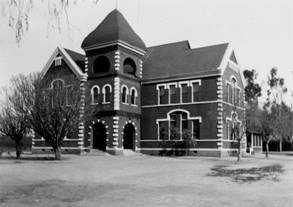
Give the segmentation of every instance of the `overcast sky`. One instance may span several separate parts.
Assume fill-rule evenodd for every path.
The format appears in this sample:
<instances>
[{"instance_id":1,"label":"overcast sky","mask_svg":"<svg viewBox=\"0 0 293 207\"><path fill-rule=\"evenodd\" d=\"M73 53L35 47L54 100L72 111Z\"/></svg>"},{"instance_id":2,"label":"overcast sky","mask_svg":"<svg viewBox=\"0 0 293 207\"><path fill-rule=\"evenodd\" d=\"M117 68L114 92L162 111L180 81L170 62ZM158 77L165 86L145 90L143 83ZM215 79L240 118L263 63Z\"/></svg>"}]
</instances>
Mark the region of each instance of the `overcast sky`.
<instances>
[{"instance_id":1,"label":"overcast sky","mask_svg":"<svg viewBox=\"0 0 293 207\"><path fill-rule=\"evenodd\" d=\"M259 75L259 82L263 85L271 67L278 67L279 74L284 78L289 89L293 91L293 4L292 0L189 0L119 0L118 7L130 24L148 46L184 40L189 40L192 48L227 42L232 43L242 68L255 69ZM61 33L48 30L48 17L45 12L48 5L35 0L33 11L30 16L30 29L25 35L19 47L15 43L14 32L8 26L8 20L0 16L0 86L6 85L11 76L18 73L28 73L34 71L41 71L47 60L58 45L81 52L80 46L83 38L97 26L109 12L115 8L116 0L100 0L97 5L88 0L77 0L77 4L71 4L68 11L70 25L63 23L64 28Z\"/></svg>"}]
</instances>

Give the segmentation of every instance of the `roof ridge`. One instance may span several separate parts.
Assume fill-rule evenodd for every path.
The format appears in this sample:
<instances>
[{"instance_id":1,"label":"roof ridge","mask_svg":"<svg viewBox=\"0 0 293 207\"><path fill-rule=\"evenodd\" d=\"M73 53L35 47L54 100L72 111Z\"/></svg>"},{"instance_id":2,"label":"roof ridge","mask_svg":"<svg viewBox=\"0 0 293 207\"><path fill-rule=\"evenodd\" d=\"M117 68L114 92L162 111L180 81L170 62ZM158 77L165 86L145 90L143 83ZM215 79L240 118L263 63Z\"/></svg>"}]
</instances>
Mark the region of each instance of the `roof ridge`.
<instances>
[{"instance_id":1,"label":"roof ridge","mask_svg":"<svg viewBox=\"0 0 293 207\"><path fill-rule=\"evenodd\" d=\"M222 43L211 45L204 46L193 48L190 49L193 50L202 49L206 48L219 46L223 45L227 45L227 46L231 43L227 42L226 43Z\"/></svg>"},{"instance_id":2,"label":"roof ridge","mask_svg":"<svg viewBox=\"0 0 293 207\"><path fill-rule=\"evenodd\" d=\"M182 40L180 41L167 43L159 44L161 45L156 45L148 47L148 49L151 49L152 48L164 46L176 44L183 43L187 42L190 49L190 45L188 40Z\"/></svg>"}]
</instances>

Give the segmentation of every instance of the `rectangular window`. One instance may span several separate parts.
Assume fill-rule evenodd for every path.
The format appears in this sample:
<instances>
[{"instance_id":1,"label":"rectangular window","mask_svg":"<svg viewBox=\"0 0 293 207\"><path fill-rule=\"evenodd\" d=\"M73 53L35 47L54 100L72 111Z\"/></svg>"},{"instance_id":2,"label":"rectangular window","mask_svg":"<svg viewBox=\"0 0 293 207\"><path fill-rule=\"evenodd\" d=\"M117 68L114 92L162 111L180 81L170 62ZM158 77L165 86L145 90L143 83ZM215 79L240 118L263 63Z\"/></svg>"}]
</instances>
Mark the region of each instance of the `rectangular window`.
<instances>
[{"instance_id":1,"label":"rectangular window","mask_svg":"<svg viewBox=\"0 0 293 207\"><path fill-rule=\"evenodd\" d=\"M162 121L158 122L158 127L159 127L158 131L159 135L159 140L168 140L168 136L169 138L168 133L169 135L168 130L168 121Z\"/></svg>"},{"instance_id":2,"label":"rectangular window","mask_svg":"<svg viewBox=\"0 0 293 207\"><path fill-rule=\"evenodd\" d=\"M231 139L231 133L230 126L230 122L228 119L226 123L227 127L227 138L230 139Z\"/></svg>"},{"instance_id":3,"label":"rectangular window","mask_svg":"<svg viewBox=\"0 0 293 207\"><path fill-rule=\"evenodd\" d=\"M190 102L188 95L189 95L188 92L188 85L186 84L182 84L181 87L181 91L182 103L186 103Z\"/></svg>"},{"instance_id":4,"label":"rectangular window","mask_svg":"<svg viewBox=\"0 0 293 207\"><path fill-rule=\"evenodd\" d=\"M192 83L193 91L193 102L195 102L199 101L199 83Z\"/></svg>"},{"instance_id":5,"label":"rectangular window","mask_svg":"<svg viewBox=\"0 0 293 207\"><path fill-rule=\"evenodd\" d=\"M228 87L229 91L229 100L228 98L229 102L228 100L229 103L233 103L233 91L234 93L233 88L229 83Z\"/></svg>"},{"instance_id":6,"label":"rectangular window","mask_svg":"<svg viewBox=\"0 0 293 207\"><path fill-rule=\"evenodd\" d=\"M170 140L179 140L180 138L180 114L176 113L170 115Z\"/></svg>"},{"instance_id":7,"label":"rectangular window","mask_svg":"<svg viewBox=\"0 0 293 207\"><path fill-rule=\"evenodd\" d=\"M181 121L182 125L182 131L189 129L188 128L188 122L187 115L188 114L185 113L181 114L181 118L182 122Z\"/></svg>"},{"instance_id":8,"label":"rectangular window","mask_svg":"<svg viewBox=\"0 0 293 207\"><path fill-rule=\"evenodd\" d=\"M192 131L193 129L192 133L192 137L195 139L200 139L200 124L199 120L193 120L192 123L193 127Z\"/></svg>"},{"instance_id":9,"label":"rectangular window","mask_svg":"<svg viewBox=\"0 0 293 207\"><path fill-rule=\"evenodd\" d=\"M170 103L176 103L176 89L175 85L170 85Z\"/></svg>"},{"instance_id":10,"label":"rectangular window","mask_svg":"<svg viewBox=\"0 0 293 207\"><path fill-rule=\"evenodd\" d=\"M166 104L167 103L166 100L166 93L165 86L159 86L159 92L158 90L159 95L158 93L159 97L159 104Z\"/></svg>"},{"instance_id":11,"label":"rectangular window","mask_svg":"<svg viewBox=\"0 0 293 207\"><path fill-rule=\"evenodd\" d=\"M62 61L62 57L56 57L54 60L55 67L56 66L60 66Z\"/></svg>"}]
</instances>

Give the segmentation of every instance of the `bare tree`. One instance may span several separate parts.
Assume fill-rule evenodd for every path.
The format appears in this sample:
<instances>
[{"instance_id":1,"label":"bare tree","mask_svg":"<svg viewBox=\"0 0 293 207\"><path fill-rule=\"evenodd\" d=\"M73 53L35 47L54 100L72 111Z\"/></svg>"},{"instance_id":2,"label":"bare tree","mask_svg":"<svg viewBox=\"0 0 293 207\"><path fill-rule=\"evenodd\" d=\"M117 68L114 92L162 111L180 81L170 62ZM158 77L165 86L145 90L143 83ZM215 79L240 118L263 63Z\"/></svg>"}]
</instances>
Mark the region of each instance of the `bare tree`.
<instances>
[{"instance_id":1,"label":"bare tree","mask_svg":"<svg viewBox=\"0 0 293 207\"><path fill-rule=\"evenodd\" d=\"M1 15L0 18L7 18L8 25L15 33L15 38L18 45L21 41L24 34L29 30L30 22L30 17L36 3L35 0L4 0L0 2ZM60 33L62 30L62 20L66 20L65 21L68 26L70 23L68 12L68 9L71 4L76 4L79 2L76 0L44 0L40 1L38 0L37 2L40 3L48 9L46 9L48 18L47 23L48 31L53 30L58 30ZM92 0L93 3L97 4L99 0Z\"/></svg>"},{"instance_id":2,"label":"bare tree","mask_svg":"<svg viewBox=\"0 0 293 207\"><path fill-rule=\"evenodd\" d=\"M47 88L48 84L48 81L44 79L41 79L35 82L35 100L34 107L31 112L31 121L34 129L36 133L43 137L48 144L52 146L55 154L55 159L60 160L61 158L61 146L64 138L71 135L74 129L76 129L80 120L80 100L79 81L73 82L72 83L71 87L64 87L62 81L54 82L50 89Z\"/></svg>"},{"instance_id":3,"label":"bare tree","mask_svg":"<svg viewBox=\"0 0 293 207\"><path fill-rule=\"evenodd\" d=\"M9 137L15 142L16 154L17 159L20 159L20 157L22 150L22 144L21 142L24 136L28 133L30 129L29 118L27 114L23 111L16 110L15 106L16 102L19 105L23 104L15 97L19 97L19 92L16 84L16 80L21 78L24 76L20 75L12 78L10 82L10 86L4 89L3 88L4 99L2 103L1 102L0 121L0 132L5 135Z\"/></svg>"},{"instance_id":4,"label":"bare tree","mask_svg":"<svg viewBox=\"0 0 293 207\"><path fill-rule=\"evenodd\" d=\"M77 128L78 123L81 119L80 114L80 100L79 81L72 82L71 87L65 87L62 85L62 81L52 85L52 87L47 87L50 85L49 80L45 79L39 74L31 74L27 76L21 75L14 79L14 83L17 93L12 96L11 101L13 108L19 113L27 115L29 124L36 134L44 138L47 143L53 148L55 155L55 159L60 160L61 158L61 147L63 139L67 136L70 136L73 130Z\"/></svg>"}]
</instances>

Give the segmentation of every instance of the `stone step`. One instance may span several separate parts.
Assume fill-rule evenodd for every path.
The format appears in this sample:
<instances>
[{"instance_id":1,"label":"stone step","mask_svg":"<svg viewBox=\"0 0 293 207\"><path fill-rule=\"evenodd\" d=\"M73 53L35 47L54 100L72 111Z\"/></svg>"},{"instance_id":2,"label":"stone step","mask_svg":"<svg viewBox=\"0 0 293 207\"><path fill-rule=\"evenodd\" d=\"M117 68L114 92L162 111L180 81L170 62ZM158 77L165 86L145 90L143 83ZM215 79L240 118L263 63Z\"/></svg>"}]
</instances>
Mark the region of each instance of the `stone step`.
<instances>
[{"instance_id":1,"label":"stone step","mask_svg":"<svg viewBox=\"0 0 293 207\"><path fill-rule=\"evenodd\" d=\"M107 152L95 149L91 149L90 152L89 152L85 155L92 156L107 156L110 154L108 153Z\"/></svg>"}]
</instances>

